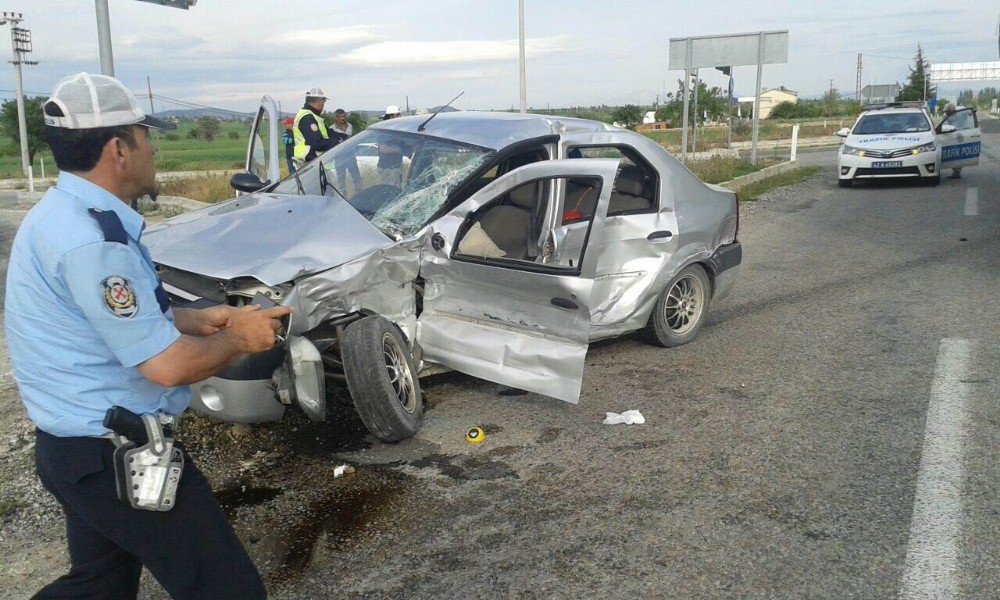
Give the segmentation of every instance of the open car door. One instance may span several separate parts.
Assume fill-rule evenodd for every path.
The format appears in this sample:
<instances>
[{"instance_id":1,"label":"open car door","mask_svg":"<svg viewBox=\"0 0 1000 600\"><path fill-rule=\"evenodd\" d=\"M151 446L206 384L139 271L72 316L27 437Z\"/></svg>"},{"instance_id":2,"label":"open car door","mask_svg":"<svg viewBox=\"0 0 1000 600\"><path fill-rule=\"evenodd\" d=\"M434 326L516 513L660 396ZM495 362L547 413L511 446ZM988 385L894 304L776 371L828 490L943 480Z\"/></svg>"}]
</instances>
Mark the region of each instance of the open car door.
<instances>
[{"instance_id":1,"label":"open car door","mask_svg":"<svg viewBox=\"0 0 1000 600\"><path fill-rule=\"evenodd\" d=\"M270 96L265 95L262 99L252 126L249 138L245 163L246 172L256 176L265 187L276 182L281 178L279 149L280 135L278 126L280 117L277 104Z\"/></svg>"},{"instance_id":2,"label":"open car door","mask_svg":"<svg viewBox=\"0 0 1000 600\"><path fill-rule=\"evenodd\" d=\"M619 162L607 159L546 160L524 166L499 177L434 224L421 258L421 273L425 281L423 311L418 320L416 338L425 359L480 378L575 403L579 400L590 326L590 298L598 255L589 248L599 248L609 201ZM567 204L591 207L569 225L562 219Z\"/></svg>"},{"instance_id":3,"label":"open car door","mask_svg":"<svg viewBox=\"0 0 1000 600\"><path fill-rule=\"evenodd\" d=\"M941 147L941 163L940 168L957 168L978 166L981 149L981 132L978 122L978 118L974 109L966 108L957 111L943 120L937 127L937 140ZM955 127L955 131L948 133L942 133L942 129L946 124Z\"/></svg>"}]
</instances>

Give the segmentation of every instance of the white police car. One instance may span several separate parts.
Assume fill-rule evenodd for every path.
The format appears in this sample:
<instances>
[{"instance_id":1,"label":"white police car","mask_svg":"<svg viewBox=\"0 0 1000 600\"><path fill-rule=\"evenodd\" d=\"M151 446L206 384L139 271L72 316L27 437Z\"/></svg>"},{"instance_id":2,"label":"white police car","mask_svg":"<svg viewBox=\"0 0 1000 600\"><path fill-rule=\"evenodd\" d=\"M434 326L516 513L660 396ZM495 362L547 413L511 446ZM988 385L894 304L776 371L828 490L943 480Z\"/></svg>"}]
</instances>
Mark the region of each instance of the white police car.
<instances>
[{"instance_id":1,"label":"white police car","mask_svg":"<svg viewBox=\"0 0 1000 600\"><path fill-rule=\"evenodd\" d=\"M849 187L853 180L896 177L918 177L934 186L940 182L941 168L954 168L978 165L980 150L980 131L974 109L961 109L946 118L935 128L925 108L891 104L863 112L851 128L843 128L836 134L846 139L838 155L838 181L841 187Z\"/></svg>"}]
</instances>

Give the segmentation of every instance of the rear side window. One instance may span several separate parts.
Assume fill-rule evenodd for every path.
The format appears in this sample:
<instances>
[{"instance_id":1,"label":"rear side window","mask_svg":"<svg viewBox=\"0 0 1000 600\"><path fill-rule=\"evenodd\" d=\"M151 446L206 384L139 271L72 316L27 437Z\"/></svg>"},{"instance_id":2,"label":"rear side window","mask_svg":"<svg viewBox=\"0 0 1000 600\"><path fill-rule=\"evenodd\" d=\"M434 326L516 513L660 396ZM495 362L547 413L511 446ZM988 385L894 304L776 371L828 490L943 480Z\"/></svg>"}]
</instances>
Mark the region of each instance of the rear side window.
<instances>
[{"instance_id":1,"label":"rear side window","mask_svg":"<svg viewBox=\"0 0 1000 600\"><path fill-rule=\"evenodd\" d=\"M657 211L657 199L658 181L656 171L631 148L617 146L590 146L569 148L566 158L614 158L620 161L619 171L611 195L607 216L648 213ZM568 223L583 219L590 219L596 206L596 197L592 197L592 189L587 193L573 193L576 191L568 188L563 219L563 223Z\"/></svg>"}]
</instances>

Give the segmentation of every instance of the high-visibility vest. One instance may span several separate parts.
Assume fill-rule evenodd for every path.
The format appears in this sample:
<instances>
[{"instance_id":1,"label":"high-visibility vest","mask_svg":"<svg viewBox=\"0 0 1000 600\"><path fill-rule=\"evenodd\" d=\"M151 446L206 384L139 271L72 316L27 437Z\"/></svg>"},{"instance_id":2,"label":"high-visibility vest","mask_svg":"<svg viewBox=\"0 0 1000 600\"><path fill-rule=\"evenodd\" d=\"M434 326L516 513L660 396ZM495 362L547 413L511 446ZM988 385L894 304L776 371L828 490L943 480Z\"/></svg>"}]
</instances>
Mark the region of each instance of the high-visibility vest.
<instances>
[{"instance_id":1,"label":"high-visibility vest","mask_svg":"<svg viewBox=\"0 0 1000 600\"><path fill-rule=\"evenodd\" d=\"M294 144L293 154L295 159L304 161L306 156L310 152L311 147L307 145L305 138L301 132L299 126L300 120L307 115L313 116L318 127L319 132L323 138L328 138L328 132L323 118L307 108L301 108L296 115L293 126Z\"/></svg>"}]
</instances>

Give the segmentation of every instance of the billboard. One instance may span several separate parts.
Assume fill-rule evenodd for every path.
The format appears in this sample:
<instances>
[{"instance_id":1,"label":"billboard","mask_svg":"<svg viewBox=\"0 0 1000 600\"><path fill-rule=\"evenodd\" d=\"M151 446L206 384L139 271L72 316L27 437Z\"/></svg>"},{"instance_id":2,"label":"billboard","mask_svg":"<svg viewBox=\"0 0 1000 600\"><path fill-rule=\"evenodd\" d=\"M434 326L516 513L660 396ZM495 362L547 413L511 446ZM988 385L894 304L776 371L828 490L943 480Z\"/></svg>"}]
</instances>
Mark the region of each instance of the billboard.
<instances>
[{"instance_id":1,"label":"billboard","mask_svg":"<svg viewBox=\"0 0 1000 600\"><path fill-rule=\"evenodd\" d=\"M677 70L723 66L736 66L757 65L759 61L758 44L762 35L764 40L763 51L763 59L759 64L782 64L787 62L788 54L788 30L772 31L669 39L669 70Z\"/></svg>"}]
</instances>

